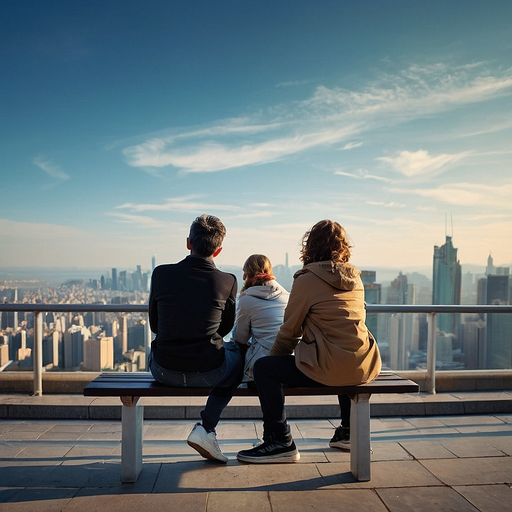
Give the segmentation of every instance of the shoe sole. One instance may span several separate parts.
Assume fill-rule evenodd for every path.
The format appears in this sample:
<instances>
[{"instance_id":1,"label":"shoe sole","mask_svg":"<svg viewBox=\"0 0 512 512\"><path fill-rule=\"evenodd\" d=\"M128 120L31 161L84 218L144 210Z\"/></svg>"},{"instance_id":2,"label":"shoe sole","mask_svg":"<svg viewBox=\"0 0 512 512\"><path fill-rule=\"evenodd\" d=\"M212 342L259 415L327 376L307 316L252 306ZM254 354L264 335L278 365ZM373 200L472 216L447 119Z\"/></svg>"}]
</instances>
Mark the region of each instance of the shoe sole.
<instances>
[{"instance_id":1,"label":"shoe sole","mask_svg":"<svg viewBox=\"0 0 512 512\"><path fill-rule=\"evenodd\" d=\"M342 443L336 443L332 442L334 443L329 443L329 447L337 449L344 451L350 451L350 443L346 444Z\"/></svg>"},{"instance_id":2,"label":"shoe sole","mask_svg":"<svg viewBox=\"0 0 512 512\"><path fill-rule=\"evenodd\" d=\"M204 458L220 463L226 464L227 460L220 459L216 457L213 455L202 446L199 444L195 443L189 440L188 439L187 444L194 449Z\"/></svg>"},{"instance_id":3,"label":"shoe sole","mask_svg":"<svg viewBox=\"0 0 512 512\"><path fill-rule=\"evenodd\" d=\"M253 457L241 455L237 455L237 460L241 462L256 463L291 463L296 462L300 460L300 454L297 450L296 452L291 452L287 454L280 454L262 457Z\"/></svg>"}]
</instances>

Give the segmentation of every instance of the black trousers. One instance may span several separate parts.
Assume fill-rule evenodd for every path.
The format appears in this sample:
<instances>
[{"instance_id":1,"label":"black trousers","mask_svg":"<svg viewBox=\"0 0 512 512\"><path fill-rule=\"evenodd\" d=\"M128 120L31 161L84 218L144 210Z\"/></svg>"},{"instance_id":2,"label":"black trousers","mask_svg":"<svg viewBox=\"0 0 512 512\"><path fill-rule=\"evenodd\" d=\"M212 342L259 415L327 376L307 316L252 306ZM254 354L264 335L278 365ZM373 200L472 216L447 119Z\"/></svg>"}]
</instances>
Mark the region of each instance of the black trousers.
<instances>
[{"instance_id":1,"label":"black trousers","mask_svg":"<svg viewBox=\"0 0 512 512\"><path fill-rule=\"evenodd\" d=\"M322 385L308 377L297 368L294 356L268 356L258 359L254 366L254 380L257 387L263 415L264 433L280 436L285 435L289 430L287 424L285 409L285 400L283 386L296 387L313 387ZM339 395L338 399L341 410L341 426L350 427L350 398L346 395Z\"/></svg>"}]
</instances>

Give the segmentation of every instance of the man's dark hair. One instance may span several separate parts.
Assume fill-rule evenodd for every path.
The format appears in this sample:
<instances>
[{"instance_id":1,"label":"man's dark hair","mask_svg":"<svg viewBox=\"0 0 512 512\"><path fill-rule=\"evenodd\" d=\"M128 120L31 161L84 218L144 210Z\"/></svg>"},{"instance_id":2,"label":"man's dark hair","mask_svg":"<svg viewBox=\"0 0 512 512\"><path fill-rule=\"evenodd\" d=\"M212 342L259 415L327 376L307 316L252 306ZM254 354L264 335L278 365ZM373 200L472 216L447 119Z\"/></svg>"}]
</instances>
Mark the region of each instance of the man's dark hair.
<instances>
[{"instance_id":1,"label":"man's dark hair","mask_svg":"<svg viewBox=\"0 0 512 512\"><path fill-rule=\"evenodd\" d=\"M223 240L226 234L226 229L223 223L215 216L203 214L195 219L190 227L189 240L195 254L204 257L211 257L222 245Z\"/></svg>"}]
</instances>

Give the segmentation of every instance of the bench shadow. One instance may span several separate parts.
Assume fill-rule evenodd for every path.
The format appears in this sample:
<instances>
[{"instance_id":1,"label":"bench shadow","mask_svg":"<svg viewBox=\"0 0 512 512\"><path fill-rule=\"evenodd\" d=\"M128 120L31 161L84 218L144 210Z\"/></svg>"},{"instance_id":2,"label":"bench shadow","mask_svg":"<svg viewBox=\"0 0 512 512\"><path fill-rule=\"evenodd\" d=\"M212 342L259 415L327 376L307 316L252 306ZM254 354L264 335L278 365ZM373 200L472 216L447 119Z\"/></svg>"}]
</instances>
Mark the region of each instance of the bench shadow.
<instances>
[{"instance_id":1,"label":"bench shadow","mask_svg":"<svg viewBox=\"0 0 512 512\"><path fill-rule=\"evenodd\" d=\"M356 482L352 474L348 472L325 477L320 475L315 463L285 465L289 467L285 471L282 465L273 465L274 471L269 475L269 464L264 467L232 461L227 465L221 465L204 460L163 463L145 462L137 482L130 484L124 484L120 482L121 466L119 461L95 462L81 464L75 463L69 465L28 463L23 465L23 459L16 459L16 464L0 466L0 503L31 502L61 499L68 500L78 496L93 496L133 494L155 494L245 491L299 491L320 489L330 485Z\"/></svg>"}]
</instances>

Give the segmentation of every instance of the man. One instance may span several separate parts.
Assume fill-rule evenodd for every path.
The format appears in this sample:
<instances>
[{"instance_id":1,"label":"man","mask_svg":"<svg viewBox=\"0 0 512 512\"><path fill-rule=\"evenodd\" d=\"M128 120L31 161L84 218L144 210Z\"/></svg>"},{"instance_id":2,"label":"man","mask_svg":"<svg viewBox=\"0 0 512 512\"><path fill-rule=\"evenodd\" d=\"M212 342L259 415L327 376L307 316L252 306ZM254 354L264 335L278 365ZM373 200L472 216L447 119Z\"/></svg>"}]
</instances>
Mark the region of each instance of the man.
<instances>
[{"instance_id":1,"label":"man","mask_svg":"<svg viewBox=\"0 0 512 512\"><path fill-rule=\"evenodd\" d=\"M201 414L202 422L195 425L186 441L205 458L224 463L228 460L221 451L217 443L215 430L223 410L228 404L233 392L241 381L243 366L239 346L234 342L224 342L222 338L230 332L234 324L237 283L235 276L218 270L213 260L221 251L226 228L218 218L210 215L202 215L193 221L186 244L190 254L179 263L156 266L152 274L149 304L149 318L151 329L156 334L149 358L149 367L155 379L164 385L184 387L213 387L205 407Z\"/></svg>"}]
</instances>

